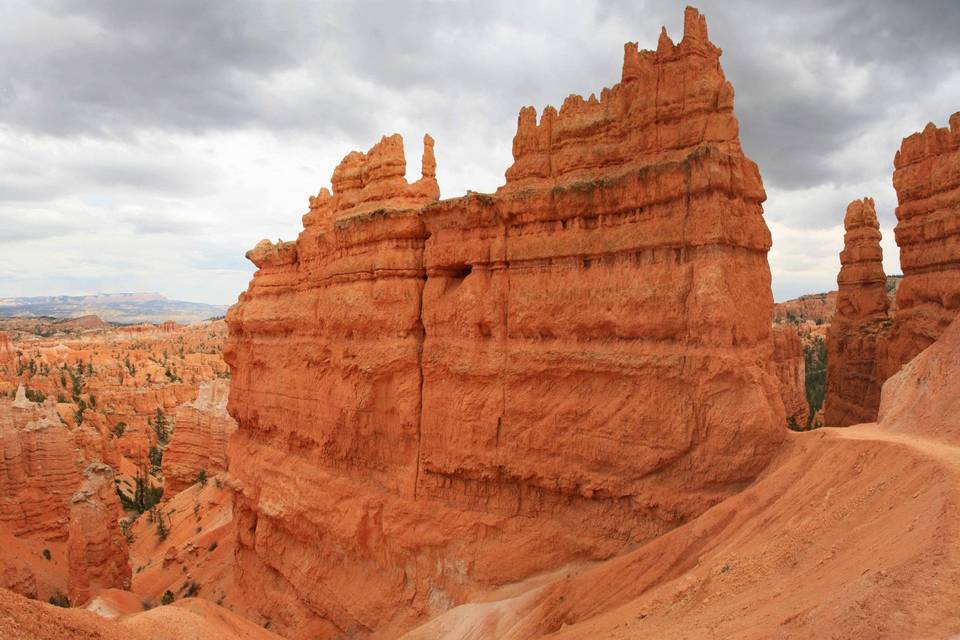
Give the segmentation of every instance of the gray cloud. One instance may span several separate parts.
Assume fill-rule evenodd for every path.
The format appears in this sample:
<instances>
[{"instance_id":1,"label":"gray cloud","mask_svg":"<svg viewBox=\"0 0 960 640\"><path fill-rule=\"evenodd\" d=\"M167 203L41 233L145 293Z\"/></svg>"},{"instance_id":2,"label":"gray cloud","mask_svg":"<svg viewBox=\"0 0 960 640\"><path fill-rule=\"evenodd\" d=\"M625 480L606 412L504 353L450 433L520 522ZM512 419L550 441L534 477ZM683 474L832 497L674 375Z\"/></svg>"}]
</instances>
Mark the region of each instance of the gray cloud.
<instances>
[{"instance_id":1,"label":"gray cloud","mask_svg":"<svg viewBox=\"0 0 960 640\"><path fill-rule=\"evenodd\" d=\"M121 226L130 233L149 234L191 269L238 271L230 286L244 287L247 268L235 258L261 237L295 234L306 195L325 184L337 161L352 148L366 149L384 133L401 131L407 139L411 174L419 172L419 136L427 130L437 138L438 176L445 196L497 187L510 160L511 140L520 106L559 105L569 93L589 94L618 81L623 41L654 48L661 23L679 40L684 3L672 0L433 2L308 2L252 0L200 4L191 0L127 1L9 0L0 7L0 204L59 210L96 244ZM757 3L744 0L700 0L714 40L725 50L721 63L737 91L736 107L745 151L759 163L770 197L766 207L777 249L771 256L776 291L832 287L835 257L804 251L802 230L824 232L837 227L849 199L874 195L888 235L895 199L890 183L893 156L902 138L932 119L941 125L960 104L960 5L956 0ZM222 230L215 246L197 237L214 228ZM18 231L38 242L56 232ZM232 299L236 293L211 292L207 299ZM70 251L69 244L58 243L49 250ZM113 249L98 260L120 258ZM146 266L136 276L150 283Z\"/></svg>"}]
</instances>

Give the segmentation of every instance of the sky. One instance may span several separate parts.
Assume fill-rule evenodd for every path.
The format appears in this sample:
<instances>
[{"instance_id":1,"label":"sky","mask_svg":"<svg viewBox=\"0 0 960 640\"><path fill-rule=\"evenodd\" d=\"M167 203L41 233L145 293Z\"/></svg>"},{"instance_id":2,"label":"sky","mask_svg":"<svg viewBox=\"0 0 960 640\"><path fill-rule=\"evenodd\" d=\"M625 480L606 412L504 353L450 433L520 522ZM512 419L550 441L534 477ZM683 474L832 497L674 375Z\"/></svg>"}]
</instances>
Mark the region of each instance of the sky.
<instances>
[{"instance_id":1,"label":"sky","mask_svg":"<svg viewBox=\"0 0 960 640\"><path fill-rule=\"evenodd\" d=\"M520 107L558 105L571 93L588 95L619 81L625 41L655 50L661 24L679 41L685 3L664 0L424 2L151 1L0 0L0 297L153 290L180 300L233 304L254 271L243 255L261 239L295 239L310 195L327 185L333 169L350 149L366 150L386 134L401 132L407 144L408 177L419 177L420 140L425 131L435 137L441 198L494 190L503 184ZM763 208L775 242L769 256L776 300L835 288L847 202L867 195L876 198L888 274L901 272L892 232L896 197L891 182L893 158L902 138L932 122L943 127L960 105L960 0L875 0L784 2L702 1L696 4L708 19L711 40L725 51L720 61L735 90L744 151L759 164L769 198Z\"/></svg>"}]
</instances>

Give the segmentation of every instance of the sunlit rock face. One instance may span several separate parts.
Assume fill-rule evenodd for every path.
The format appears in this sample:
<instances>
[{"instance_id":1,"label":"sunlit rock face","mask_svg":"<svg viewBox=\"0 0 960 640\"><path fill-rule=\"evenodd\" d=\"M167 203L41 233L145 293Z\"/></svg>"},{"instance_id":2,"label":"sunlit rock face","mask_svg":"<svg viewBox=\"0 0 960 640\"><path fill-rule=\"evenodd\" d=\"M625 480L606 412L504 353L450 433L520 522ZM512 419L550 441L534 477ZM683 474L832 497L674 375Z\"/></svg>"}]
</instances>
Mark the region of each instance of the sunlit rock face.
<instances>
[{"instance_id":1,"label":"sunlit rock face","mask_svg":"<svg viewBox=\"0 0 960 640\"><path fill-rule=\"evenodd\" d=\"M227 318L230 333L224 353L233 373L228 409L240 425L230 444L230 469L236 495L238 583L272 627L294 638L396 633L485 589L581 560L605 558L670 530L744 487L763 469L784 437L785 416L773 359L768 230L762 217L763 187L756 165L742 154L732 96L701 14L688 8L683 41L676 45L663 33L656 53L626 45L622 82L594 97L569 96L559 111L521 109L507 181L496 193L438 201L432 138L425 137L421 179L409 184L400 136L386 137L366 153L350 152L333 174L332 188L313 197L296 242L262 242L247 255L260 270Z\"/></svg>"}]
</instances>

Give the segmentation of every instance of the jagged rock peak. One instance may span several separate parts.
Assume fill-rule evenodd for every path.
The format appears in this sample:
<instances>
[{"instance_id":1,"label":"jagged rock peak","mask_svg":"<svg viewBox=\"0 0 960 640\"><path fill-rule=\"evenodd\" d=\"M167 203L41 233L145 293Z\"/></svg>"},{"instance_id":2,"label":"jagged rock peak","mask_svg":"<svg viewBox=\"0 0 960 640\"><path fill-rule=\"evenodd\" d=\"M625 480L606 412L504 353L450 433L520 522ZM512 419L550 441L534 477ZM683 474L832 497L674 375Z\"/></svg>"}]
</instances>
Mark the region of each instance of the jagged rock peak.
<instances>
[{"instance_id":1,"label":"jagged rock peak","mask_svg":"<svg viewBox=\"0 0 960 640\"><path fill-rule=\"evenodd\" d=\"M336 220L359 215L380 209L407 209L418 208L439 198L439 188L436 178L436 163L434 153L434 139L427 134L423 139L421 180L409 184L405 179L406 163L402 137L398 134L385 136L365 153L353 151L346 155L331 176L332 192L324 188L309 200L310 210L304 217L304 226L320 225L330 227Z\"/></svg>"}]
</instances>

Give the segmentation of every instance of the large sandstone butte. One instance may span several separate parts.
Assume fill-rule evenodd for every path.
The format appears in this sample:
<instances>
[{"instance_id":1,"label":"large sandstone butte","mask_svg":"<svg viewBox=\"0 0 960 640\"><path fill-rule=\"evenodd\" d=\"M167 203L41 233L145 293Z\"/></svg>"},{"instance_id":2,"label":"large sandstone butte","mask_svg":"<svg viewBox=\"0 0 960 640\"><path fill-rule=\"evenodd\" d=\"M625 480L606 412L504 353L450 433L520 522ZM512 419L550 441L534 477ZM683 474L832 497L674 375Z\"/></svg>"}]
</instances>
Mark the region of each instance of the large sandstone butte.
<instances>
[{"instance_id":1,"label":"large sandstone butte","mask_svg":"<svg viewBox=\"0 0 960 640\"><path fill-rule=\"evenodd\" d=\"M233 372L229 409L239 424L230 455L236 485L237 577L266 622L289 637L394 634L481 591L576 561L602 559L665 533L746 486L766 466L784 437L784 412L772 361L769 233L762 216L764 190L756 165L742 154L731 89L700 13L688 8L683 41L675 45L663 31L656 53L626 44L622 82L588 99L570 96L559 111L522 109L506 183L496 193L439 201L431 139L425 138L422 179L408 185L400 136L385 138L366 154L351 152L332 175L333 190L314 196L297 242L261 242L248 256L260 270L228 316L230 334L224 354Z\"/></svg>"},{"instance_id":2,"label":"large sandstone butte","mask_svg":"<svg viewBox=\"0 0 960 640\"><path fill-rule=\"evenodd\" d=\"M897 292L896 305L891 333L881 346L878 361L879 378L884 381L941 335L960 309L960 111L951 115L949 128L938 128L931 123L922 131L905 138L895 158L893 181L898 197L896 236L904 278Z\"/></svg>"},{"instance_id":3,"label":"large sandstone butte","mask_svg":"<svg viewBox=\"0 0 960 640\"><path fill-rule=\"evenodd\" d=\"M844 248L840 255L841 267L838 277L839 290L836 309L827 336L827 376L824 406L824 424L831 426L843 426L876 420L880 402L880 392L883 381L877 374L877 346L891 325L888 310L890 305L886 290L886 278L882 263L881 233L873 199L865 198L850 203L844 219L845 233Z\"/></svg>"}]
</instances>

